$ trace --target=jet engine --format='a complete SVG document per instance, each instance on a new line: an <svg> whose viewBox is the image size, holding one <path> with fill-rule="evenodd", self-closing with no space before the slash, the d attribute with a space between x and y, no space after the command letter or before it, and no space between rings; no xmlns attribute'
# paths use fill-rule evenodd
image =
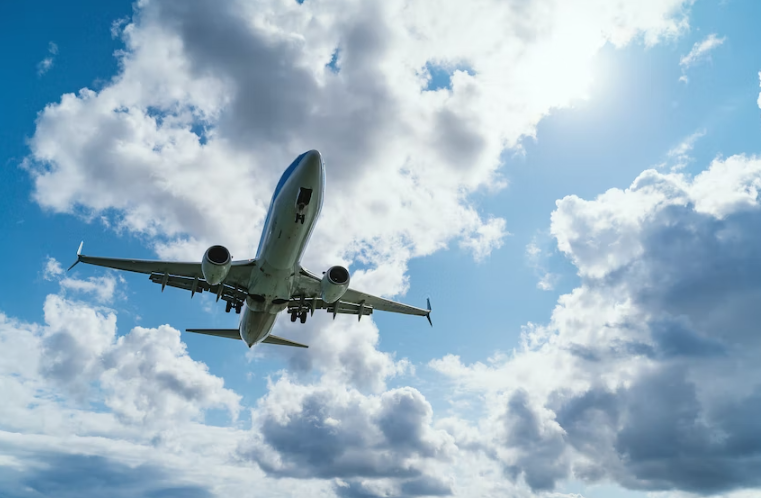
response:
<svg viewBox="0 0 761 498"><path fill-rule="evenodd" d="M224 281L231 267L231 255L227 248L220 245L216 245L209 248L205 253L202 260L202 272L206 281L211 285L216 285Z"/></svg>
<svg viewBox="0 0 761 498"><path fill-rule="evenodd" d="M333 303L339 300L345 293L349 287L350 277L349 271L345 268L341 266L333 266L327 270L323 276L321 283L321 297L324 302L329 303Z"/></svg>

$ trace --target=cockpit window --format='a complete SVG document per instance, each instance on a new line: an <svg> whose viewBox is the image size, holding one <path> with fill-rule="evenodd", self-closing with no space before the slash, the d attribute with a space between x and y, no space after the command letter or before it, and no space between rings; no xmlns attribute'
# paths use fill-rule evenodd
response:
<svg viewBox="0 0 761 498"><path fill-rule="evenodd" d="M312 189L305 188L301 187L299 193L297 200L297 205L304 206L308 205L311 199L312 193Z"/></svg>

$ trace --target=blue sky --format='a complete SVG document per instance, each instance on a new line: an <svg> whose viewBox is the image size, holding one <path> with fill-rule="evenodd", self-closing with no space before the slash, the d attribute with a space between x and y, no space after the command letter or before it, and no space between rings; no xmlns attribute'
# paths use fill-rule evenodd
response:
<svg viewBox="0 0 761 498"><path fill-rule="evenodd" d="M759 433L748 422L757 416L761 374L751 359L759 353L754 299L758 297L759 145L759 5L752 1L624 2L609 11L581 1L570 12L541 1L524 8L488 3L493 15L445 1L441 5L255 1L225 4L152 2L80 2L74 7L43 1L3 6L0 39L7 71L0 99L4 128L0 136L2 229L7 284L0 300L2 343L17 342L0 368L0 386L13 410L0 411L0 480L13 496L99 493L74 477L89 466L103 475L103 489L129 491L130 496L220 495L259 486L269 494L287 496L315 488L322 496L649 496L752 496L761 485ZM418 305L432 298L434 327L410 317L375 314L370 321L316 319L307 328L280 322L278 333L313 345L306 353L176 333L187 327L232 327L237 319L207 297L160 289L143 276L121 275L83 266L63 275L82 239L86 254L143 258L199 258L208 244L226 243L238 258L253 256L271 189L292 158L309 148L321 149L327 165L329 199L304 263L316 272L336 263L349 264L360 287ZM54 462L64 476L36 470L34 458ZM698 54L710 34L721 42ZM135 472L142 465L158 465L156 474ZM708 479L690 463L715 469Z"/></svg>

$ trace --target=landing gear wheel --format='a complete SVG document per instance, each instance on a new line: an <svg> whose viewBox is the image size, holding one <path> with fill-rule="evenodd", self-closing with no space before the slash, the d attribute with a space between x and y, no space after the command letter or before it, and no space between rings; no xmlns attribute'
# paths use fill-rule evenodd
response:
<svg viewBox="0 0 761 498"><path fill-rule="evenodd" d="M235 307L236 314L240 314L242 310L242 303L237 303Z"/></svg>
<svg viewBox="0 0 761 498"><path fill-rule="evenodd" d="M303 325L306 322L307 318L307 313L305 312L303 312L299 314L300 321Z"/></svg>
<svg viewBox="0 0 761 498"><path fill-rule="evenodd" d="M297 318L297 314L294 310L294 312L291 312L290 316L290 320L291 322L295 322Z"/></svg>
<svg viewBox="0 0 761 498"><path fill-rule="evenodd" d="M227 301L226 303L226 307L225 312L228 313L231 311L232 307L232 303L231 301Z"/></svg>

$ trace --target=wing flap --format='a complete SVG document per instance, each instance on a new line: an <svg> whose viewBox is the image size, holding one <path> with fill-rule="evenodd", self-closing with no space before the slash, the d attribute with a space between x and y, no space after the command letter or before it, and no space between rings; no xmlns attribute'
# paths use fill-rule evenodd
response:
<svg viewBox="0 0 761 498"><path fill-rule="evenodd" d="M186 329L186 332L209 335L237 340L241 340L240 333L239 329Z"/></svg>
<svg viewBox="0 0 761 498"><path fill-rule="evenodd" d="M307 345L285 339L278 336L270 335L264 339L262 343L272 344L276 345L289 346L303 348L308 348Z"/></svg>

